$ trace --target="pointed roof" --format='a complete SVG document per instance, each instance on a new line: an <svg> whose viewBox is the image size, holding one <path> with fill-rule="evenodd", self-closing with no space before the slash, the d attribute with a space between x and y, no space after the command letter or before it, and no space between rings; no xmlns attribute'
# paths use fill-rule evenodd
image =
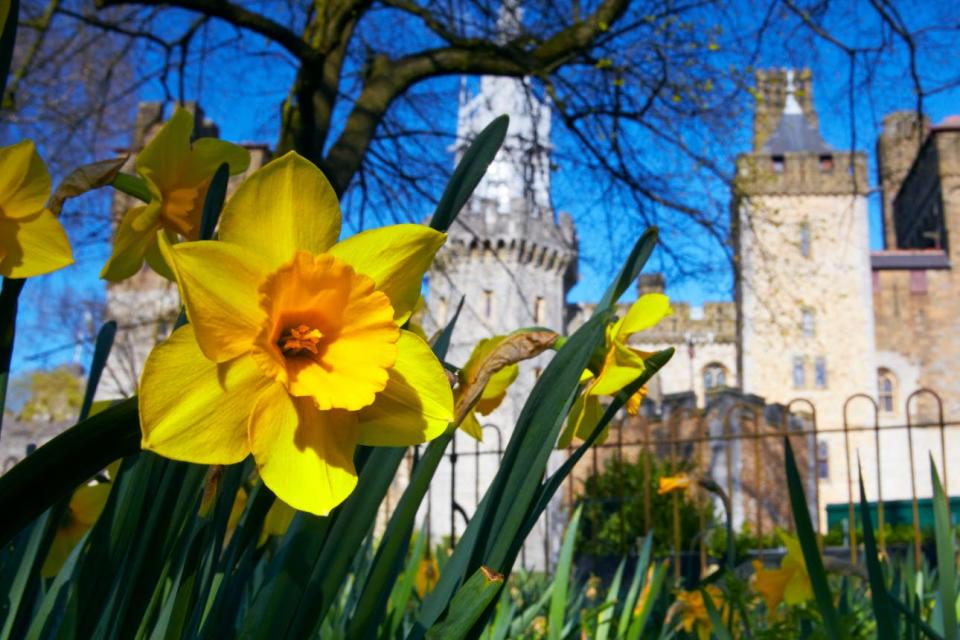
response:
<svg viewBox="0 0 960 640"><path fill-rule="evenodd" d="M832 153L833 149L825 143L819 132L806 118L799 103L796 98L792 70L787 70L787 77L786 96L783 113L777 128L764 144L761 151L766 154L779 155L790 152Z"/></svg>

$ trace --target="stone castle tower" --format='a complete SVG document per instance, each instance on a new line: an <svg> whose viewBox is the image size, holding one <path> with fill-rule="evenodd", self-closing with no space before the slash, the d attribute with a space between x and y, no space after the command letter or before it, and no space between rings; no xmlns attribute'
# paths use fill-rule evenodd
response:
<svg viewBox="0 0 960 640"><path fill-rule="evenodd" d="M432 330L444 326L452 317L461 299L463 306L447 357L448 362L462 366L479 340L527 326L544 326L562 333L567 323L565 296L576 280L577 238L571 218L564 213L557 217L550 202L550 113L548 105L535 96L526 79L482 77L478 93L471 98L461 97L455 153L458 161L468 142L498 115L509 114L510 124L504 145L449 232L449 238L429 274L427 323ZM480 417L485 431L482 445L460 432L455 441L456 450L482 453L462 458L453 470L448 456L438 470L432 486L444 488L431 503L429 517L434 538L452 531L461 536L466 522L497 471L499 452L506 446L524 401L550 357L550 353L520 364L520 373L503 404L490 416ZM527 541L523 559L528 567L542 567L560 541L563 523L554 510L554 523L548 517ZM452 514L448 496L451 489L457 506L464 514Z"/></svg>
<svg viewBox="0 0 960 640"><path fill-rule="evenodd" d="M769 403L786 403L801 396L814 404L819 425L842 426L844 400L857 393L875 393L874 329L868 232L866 156L861 152L835 151L821 138L813 105L809 72L777 71L758 73L758 107L755 115L753 152L739 157L732 211L737 254L736 283L739 377L744 393L760 395ZM839 481L822 484L822 496L825 501L846 500L845 463L843 455L826 455L832 467L828 477ZM842 436L824 436L821 446L839 454L842 450ZM856 423L867 423L853 411L865 409L857 404L847 418Z"/></svg>

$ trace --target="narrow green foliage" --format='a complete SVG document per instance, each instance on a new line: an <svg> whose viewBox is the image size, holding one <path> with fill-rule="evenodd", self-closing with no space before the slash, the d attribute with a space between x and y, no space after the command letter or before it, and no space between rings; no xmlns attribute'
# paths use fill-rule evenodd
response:
<svg viewBox="0 0 960 640"><path fill-rule="evenodd" d="M131 398L120 402L57 436L0 477L0 512L5 514L0 521L0 544L5 544L31 521L57 501L69 495L75 487L84 482L116 459L129 455L139 450L140 434L136 398Z"/></svg>
<svg viewBox="0 0 960 640"><path fill-rule="evenodd" d="M897 636L897 621L889 601L889 595L886 587L870 514L869 504L866 498L861 470L859 481L861 518L863 529L863 536L868 576L871 592L871 601L876 623L878 640L894 640Z"/></svg>
<svg viewBox="0 0 960 640"><path fill-rule="evenodd" d="M19 0L10 0L5 16L0 14L0 106L2 106L5 95L6 84L13 57L19 14Z"/></svg>
<svg viewBox="0 0 960 640"><path fill-rule="evenodd" d="M609 308L618 301L623 294L637 278L656 246L658 239L658 228L651 227L646 230L635 244L629 256L617 277L607 290L596 308L595 313Z"/></svg>
<svg viewBox="0 0 960 640"><path fill-rule="evenodd" d="M568 598L569 585L572 573L573 557L577 530L582 509L578 507L571 518L564 536L554 575L554 588L550 603L548 622L548 639L553 640L559 640L564 626L564 616Z"/></svg>
<svg viewBox="0 0 960 640"><path fill-rule="evenodd" d="M88 417L98 385L112 348L117 329L117 323L111 320L101 326L96 339L93 357L88 376L83 401L78 418L81 422Z"/></svg>
<svg viewBox="0 0 960 640"><path fill-rule="evenodd" d="M428 640L443 640L449 638L464 638L484 611L495 599L503 585L504 579L502 575L491 571L485 567L481 568L471 576L456 593L451 601L448 614L445 619L431 628L426 636Z"/></svg>
<svg viewBox="0 0 960 640"><path fill-rule="evenodd" d="M832 638L843 639L848 637L846 631L841 625L839 617L834 606L811 520L804 491L792 448L788 438L784 438L784 447L788 490L796 531L800 544L818 608L823 619L826 633Z"/></svg>
<svg viewBox="0 0 960 640"><path fill-rule="evenodd" d="M10 364L13 352L17 311L19 297L26 280L3 278L2 289L0 289L0 429L2 429L6 395L9 382ZM0 541L6 541L5 538L0 537Z"/></svg>
<svg viewBox="0 0 960 640"><path fill-rule="evenodd" d="M153 197L146 182L138 176L124 173L118 173L111 183L115 189L127 195L137 199L145 203L149 203Z"/></svg>
<svg viewBox="0 0 960 640"><path fill-rule="evenodd" d="M630 625L631 616L633 609L640 594L640 589L645 579L652 549L652 532L649 532L645 537L636 563L632 580L625 597L615 636L617 638L624 638Z"/></svg>
<svg viewBox="0 0 960 640"><path fill-rule="evenodd" d="M933 505L934 509L939 593L939 605L942 621L942 628L945 640L957 640L959 635L957 623L956 562L955 533L951 522L948 502L944 492L936 466L931 455L930 459L931 479L934 492Z"/></svg>
<svg viewBox="0 0 960 640"><path fill-rule="evenodd" d="M199 240L213 240L216 227L225 202L229 178L229 163L222 163L217 169L212 178L205 197L201 217Z"/></svg>
<svg viewBox="0 0 960 640"><path fill-rule="evenodd" d="M614 617L614 610L618 601L621 583L627 559L623 558L619 564L608 590L604 603L604 607L599 616L597 625L596 640L608 640Z"/></svg>
<svg viewBox="0 0 960 640"><path fill-rule="evenodd" d="M447 231L479 183L504 141L509 123L509 116L503 115L494 120L481 131L468 147L450 179L441 197L430 223L431 227L440 231Z"/></svg>
<svg viewBox="0 0 960 640"><path fill-rule="evenodd" d="M711 622L713 636L719 640L733 640L733 637L724 622L723 617L714 604L713 600L705 589L701 588L700 591L704 605Z"/></svg>

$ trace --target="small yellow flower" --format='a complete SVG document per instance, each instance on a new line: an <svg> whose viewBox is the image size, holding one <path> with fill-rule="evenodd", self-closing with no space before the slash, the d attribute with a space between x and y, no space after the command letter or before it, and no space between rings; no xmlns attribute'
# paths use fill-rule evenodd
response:
<svg viewBox="0 0 960 640"><path fill-rule="evenodd" d="M424 556L420 562L415 580L415 589L420 598L425 597L436 585L439 578L439 568L436 558L432 556L428 557Z"/></svg>
<svg viewBox="0 0 960 640"><path fill-rule="evenodd" d="M793 607L809 600L813 597L812 587L798 539L782 531L777 531L787 551L778 569L766 570L760 561L755 560L753 564L755 573L753 581L754 587L766 604L769 616L774 616L781 602Z"/></svg>
<svg viewBox="0 0 960 640"><path fill-rule="evenodd" d="M422 278L446 235L421 225L407 224L374 229L340 241L340 209L334 191L318 168L293 152L262 167L239 187L222 212L219 241L184 242L172 246L161 234L160 246L174 271L190 322L153 350L144 366L139 397L143 448L169 458L204 464L233 464L252 454L264 483L291 508L325 515L352 492L358 477L352 460L356 446L411 446L442 435L454 415L451 389L441 364L421 337L402 329L419 297Z"/></svg>
<svg viewBox="0 0 960 640"><path fill-rule="evenodd" d="M643 401L647 395L647 389L645 386L636 391L627 401L625 405L625 408L629 416L637 416Z"/></svg>
<svg viewBox="0 0 960 640"><path fill-rule="evenodd" d="M508 388L517 378L519 371L518 365L514 363L506 366L490 376L480 396L479 400L471 410L467 412L459 426L465 432L479 441L483 441L482 427L475 413L486 416L499 407L506 395ZM459 401L462 391L476 381L481 365L492 352L507 336L495 336L478 342L467 361L458 374L459 382L455 396L455 401Z"/></svg>
<svg viewBox="0 0 960 640"><path fill-rule="evenodd" d="M680 621L678 626L688 633L696 632L699 640L707 640L711 637L712 623L704 601L702 591L678 591L676 601L668 613L668 621L676 615L680 615ZM720 611L723 603L723 592L714 585L708 585L705 589L717 611Z"/></svg>
<svg viewBox="0 0 960 640"><path fill-rule="evenodd" d="M72 252L63 226L46 206L51 192L51 178L32 141L25 140L16 144L0 148L0 275L10 278L25 278L50 273L73 263Z"/></svg>
<svg viewBox="0 0 960 640"><path fill-rule="evenodd" d="M546 616L536 616L531 623L531 631L535 638L541 638L547 636L548 626L548 622Z"/></svg>
<svg viewBox="0 0 960 640"><path fill-rule="evenodd" d="M82 486L73 493L66 511L58 527L49 551L41 570L41 576L49 578L57 575L76 545L97 520L107 501L112 483L96 483Z"/></svg>
<svg viewBox="0 0 960 640"><path fill-rule="evenodd" d="M689 489L691 482L690 476L686 474L679 474L674 476L664 476L659 478L658 494L663 495L677 491L684 492Z"/></svg>
<svg viewBox="0 0 960 640"><path fill-rule="evenodd" d="M651 354L628 346L631 336L656 325L665 317L673 313L668 298L662 294L644 294L632 305L623 318L607 327L603 359L597 374L587 369L580 380L586 383L583 391L578 397L570 411L565 428L558 443L558 448L566 448L575 436L584 439L588 438L603 412L598 396L614 396L639 378L645 370L645 361ZM628 402L628 410L637 411L644 396L635 394ZM598 440L601 444L606 436L606 430Z"/></svg>
<svg viewBox="0 0 960 640"><path fill-rule="evenodd" d="M150 203L131 208L124 215L116 231L112 254L101 273L102 278L114 282L128 278L139 271L145 259L155 271L172 279L172 275L158 250L157 231L163 231L173 240L177 234L193 241L199 237L202 208L213 175L222 163L228 163L230 175L245 171L249 164L249 152L242 147L214 138L202 138L190 143L195 117L185 109L178 109L137 156L136 169L146 182L152 196Z"/></svg>

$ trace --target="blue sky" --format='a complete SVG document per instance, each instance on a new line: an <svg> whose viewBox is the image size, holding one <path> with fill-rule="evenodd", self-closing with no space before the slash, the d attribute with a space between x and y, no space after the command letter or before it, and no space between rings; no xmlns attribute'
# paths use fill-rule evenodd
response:
<svg viewBox="0 0 960 640"><path fill-rule="evenodd" d="M879 66L876 73L886 78L877 94L855 93L853 118L847 96L848 58L834 47L823 43L812 50L795 50L773 42L759 55L759 67L810 66L814 76L814 98L825 140L840 151L854 147L868 153L871 185L876 186L874 148L882 117L892 110L914 108L915 99L905 75L903 55ZM208 115L219 124L222 137L230 141L276 142L279 106L294 77L294 69L280 54L263 57L258 64L236 69L225 52L209 57L205 68L195 69L185 81L187 99L199 99ZM608 224L608 220L628 219L628 212L612 210L584 186L579 176L560 160L552 195L558 210L569 212L579 227L581 239L581 280L569 296L572 301L597 300L616 269L620 251L625 251L642 229ZM79 356L82 363L89 356L72 348L73 337L48 330L40 341L33 330L47 314L46 307L59 291L100 294L105 290L96 276L108 254L108 246L91 246L79 251L75 267L30 282L24 293L22 320L14 357L14 370L54 365ZM670 297L697 305L706 301L731 299L732 277L721 267L714 274L667 284ZM954 113L960 113L960 89L952 89L927 99L923 107L935 123ZM733 153L748 150L751 122L748 114L729 124L731 147L724 159L732 166ZM882 247L879 200L876 194L870 196L871 247ZM869 28L869 14L862 22L837 24L835 33L854 42L863 35L857 31ZM663 226L662 235L666 243L686 242L692 232L689 226ZM158 83L147 87L141 99L162 99L165 91ZM569 153L571 141L555 128L554 144ZM451 104L444 121L452 135L455 128L455 104ZM725 206L727 193L709 193L711 200ZM663 154L664 170L670 170L671 156ZM928 6L920 3L918 11L939 11ZM663 153L652 140L650 153ZM450 78L438 82L457 83L458 79ZM704 190L716 189L715 185L704 184ZM90 206L105 206L94 201Z"/></svg>

